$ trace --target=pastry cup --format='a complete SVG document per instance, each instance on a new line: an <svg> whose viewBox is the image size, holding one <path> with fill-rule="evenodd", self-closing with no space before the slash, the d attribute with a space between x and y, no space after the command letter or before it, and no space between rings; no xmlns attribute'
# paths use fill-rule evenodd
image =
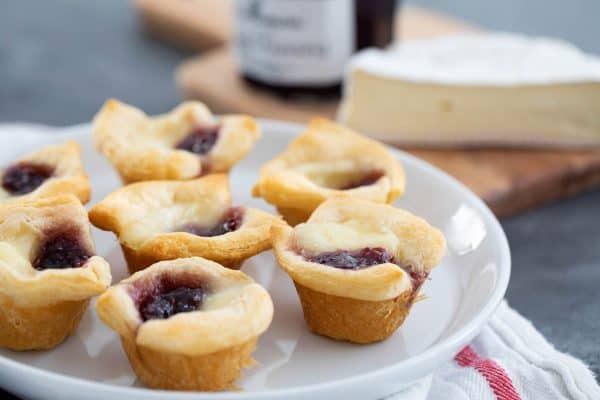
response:
<svg viewBox="0 0 600 400"><path fill-rule="evenodd" d="M337 296L324 293L311 289L298 283L294 283L300 299L306 323L312 332L334 339L366 344L386 339L394 333L402 324L407 316L414 301L414 292L406 291L392 299L377 301L360 300L342 296Z"/></svg>
<svg viewBox="0 0 600 400"><path fill-rule="evenodd" d="M294 281L303 309L305 319L310 330L315 333L335 339L359 343L369 343L386 339L403 323L431 269L439 263L445 252L445 240L442 233L420 218L400 209L363 200L346 198L335 198L325 202L315 210L307 222L293 228L277 226L272 228L273 247L278 263ZM364 253L382 255L381 259L374 259L365 264L357 263L354 268L346 265L336 267L332 265L339 261L339 254L345 254L343 261L350 263L348 257Z"/></svg>
<svg viewBox="0 0 600 400"><path fill-rule="evenodd" d="M253 208L231 206L231 195L226 174L214 174L188 181L164 181L142 182L126 186L114 192L91 209L89 214L91 222L101 229L113 231L118 237L131 274L157 261L196 256L200 256L217 262L230 268L238 269L246 259L270 248L270 226L285 223L278 217ZM236 229L221 234L194 232L192 228L208 231L222 226L227 223L229 217Z"/></svg>
<svg viewBox="0 0 600 400"><path fill-rule="evenodd" d="M112 287L97 300L96 309L101 319L120 335L123 348L137 376L149 388L195 391L216 391L234 388L234 382L241 375L241 370L254 364L251 355L255 348L258 338L270 325L273 313L273 305L268 292L244 273L225 268L214 262L198 257L159 262ZM146 305L158 296L181 287L194 289L201 288L206 295L197 309L152 319L145 313L149 309Z"/></svg>
<svg viewBox="0 0 600 400"><path fill-rule="evenodd" d="M86 210L73 194L55 197L0 205L0 346L16 350L50 349L59 344L75 331L91 297L101 293L110 285L111 277L109 266L105 260L94 255L94 244L90 233Z"/></svg>
<svg viewBox="0 0 600 400"><path fill-rule="evenodd" d="M0 293L0 346L19 351L30 350L42 350L54 348L61 343L72 333L76 330L83 315L87 309L90 300L68 301L60 301L54 304L46 306L23 307L14 302L10 297Z"/></svg>
<svg viewBox="0 0 600 400"><path fill-rule="evenodd" d="M63 144L47 146L22 157L5 168L0 172L2 184L0 188L0 203L30 200L67 194L74 194L83 204L90 200L91 191L88 179L84 171L81 159L81 152L79 144L73 141L69 141ZM37 172L39 185L31 184L15 192L16 187L11 182L11 178L22 184L24 177L13 175L19 167L24 167Z"/></svg>
<svg viewBox="0 0 600 400"><path fill-rule="evenodd" d="M405 180L403 168L398 160L381 144L327 120L318 118L311 121L306 132L295 139L284 152L264 165L261 169L258 183L253 187L253 196L260 197L274 205L289 224L294 225L306 221L310 215L321 203L330 198L343 196L368 200L379 203L390 203L404 192Z"/></svg>
<svg viewBox="0 0 600 400"><path fill-rule="evenodd" d="M108 158L120 175L124 184L141 181L154 180L186 180L210 173L227 172L250 151L260 136L260 130L254 118L241 115L227 115L220 118L213 116L206 106L199 102L185 102L167 114L150 118L139 109L112 99L106 102L94 119L93 136L97 149ZM198 141L194 142L195 133L202 136L197 136Z"/></svg>

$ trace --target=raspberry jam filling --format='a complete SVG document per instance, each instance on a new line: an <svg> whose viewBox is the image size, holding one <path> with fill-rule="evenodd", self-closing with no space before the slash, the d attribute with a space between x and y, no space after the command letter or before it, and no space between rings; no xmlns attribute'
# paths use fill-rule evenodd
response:
<svg viewBox="0 0 600 400"><path fill-rule="evenodd" d="M220 128L219 126L211 126L207 127L196 127L191 133L175 145L176 149L189 151L195 154L204 155L211 151L218 139Z"/></svg>
<svg viewBox="0 0 600 400"><path fill-rule="evenodd" d="M207 285L203 282L200 282L196 279L188 279L180 277L174 278L162 277L154 280L137 282L131 293L143 321L155 319L166 319L179 313L190 312L200 309L208 293Z"/></svg>
<svg viewBox="0 0 600 400"><path fill-rule="evenodd" d="M412 266L405 267L395 263L394 257L386 249L377 247L374 248L369 247L358 250L350 251L342 250L338 251L321 253L316 255L304 256L307 261L329 266L342 269L351 270L358 270L385 263L392 263L397 265L405 271L410 277L414 288L416 289L420 287L428 277L428 272L415 270Z"/></svg>
<svg viewBox="0 0 600 400"><path fill-rule="evenodd" d="M228 210L218 224L212 227L203 226L191 223L187 224L176 230L178 232L185 232L204 237L212 237L222 235L237 230L241 226L243 219L243 209L239 207L233 207Z"/></svg>
<svg viewBox="0 0 600 400"><path fill-rule="evenodd" d="M6 169L2 178L2 187L8 192L14 195L21 195L29 193L38 188L44 181L52 176L54 172L53 168L47 165L30 163L26 162L21 162Z"/></svg>
<svg viewBox="0 0 600 400"><path fill-rule="evenodd" d="M384 263L393 262L393 256L387 252L387 250L383 248L365 248L355 251L340 251L323 253L312 256L304 256L308 261L333 267L343 269L351 269L356 270Z"/></svg>
<svg viewBox="0 0 600 400"><path fill-rule="evenodd" d="M82 267L93 254L82 244L79 233L75 231L71 231L67 230L54 233L48 236L41 245L38 251L38 255L32 264L36 270L56 269L77 268Z"/></svg>
<svg viewBox="0 0 600 400"><path fill-rule="evenodd" d="M200 288L179 287L168 292L158 294L149 299L140 309L143 320L145 321L153 319L166 319L178 313L195 311L200 308L205 296L204 290Z"/></svg>
<svg viewBox="0 0 600 400"><path fill-rule="evenodd" d="M416 271L412 268L408 268L409 275L411 278L411 282L412 280L413 287L418 288L423 284L428 277L429 273L425 271Z"/></svg>
<svg viewBox="0 0 600 400"><path fill-rule="evenodd" d="M344 190L348 190L360 187L372 185L386 174L382 171L378 170L374 170L354 181L343 187L339 189Z"/></svg>

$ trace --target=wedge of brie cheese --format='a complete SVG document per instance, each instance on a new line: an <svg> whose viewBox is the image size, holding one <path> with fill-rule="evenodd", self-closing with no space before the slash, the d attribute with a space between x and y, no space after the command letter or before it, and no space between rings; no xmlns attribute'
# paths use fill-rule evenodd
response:
<svg viewBox="0 0 600 400"><path fill-rule="evenodd" d="M498 33L494 34L474 34L408 41L385 50L368 49L357 54L350 63L346 75L343 101L337 118L350 127L384 141L401 144L450 145L473 145L600 146L600 59L586 54L566 43L556 40Z"/></svg>

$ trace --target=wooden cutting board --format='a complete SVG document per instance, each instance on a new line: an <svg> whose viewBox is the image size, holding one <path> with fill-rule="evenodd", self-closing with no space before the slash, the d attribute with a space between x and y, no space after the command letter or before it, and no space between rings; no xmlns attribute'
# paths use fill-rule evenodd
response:
<svg viewBox="0 0 600 400"><path fill-rule="evenodd" d="M203 51L207 49L224 45L230 38L232 29L231 0L135 0L134 3L141 21L149 32L157 38L179 47L199 51Z"/></svg>
<svg viewBox="0 0 600 400"><path fill-rule="evenodd" d="M483 198L498 216L505 217L562 198L600 187L600 150L581 151L486 148L463 150L406 149L411 153L441 168L460 180ZM185 98L195 98L203 101L218 112L242 112L262 117L304 122L317 115L334 118L338 102L301 102L286 101L248 86L239 77L230 49L226 46L202 54L187 61L177 71L176 78ZM230 34L228 30L231 26L230 1L198 0L137 0L136 4L148 29L164 39L173 41L178 45L199 50L207 48L201 32L211 31L209 38L220 37L218 44L227 42ZM411 38L441 35L456 32L472 31L477 28L458 20L422 9L409 7L403 9L398 18L397 35L401 38ZM206 15L220 16L222 23L215 24L216 17L207 19ZM216 24L220 30L212 29ZM157 30L157 24L163 28Z"/></svg>

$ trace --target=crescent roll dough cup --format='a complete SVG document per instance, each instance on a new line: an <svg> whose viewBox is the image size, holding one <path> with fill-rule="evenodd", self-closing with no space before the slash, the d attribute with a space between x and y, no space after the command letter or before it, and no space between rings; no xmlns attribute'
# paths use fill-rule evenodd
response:
<svg viewBox="0 0 600 400"><path fill-rule="evenodd" d="M214 262L197 257L158 262L110 288L96 303L96 309L101 319L119 334L123 347L136 374L145 385L152 388L177 390L214 391L233 388L242 368L252 366L254 362L251 357L259 337L270 325L273 313L273 305L268 292L243 273L225 268Z"/></svg>
<svg viewBox="0 0 600 400"><path fill-rule="evenodd" d="M270 226L284 223L279 217L249 207L232 207L227 175L215 174L188 181L162 181L142 182L126 186L114 192L92 208L89 215L93 224L101 229L113 231L119 239L131 273L138 271L157 261L195 256L200 256L217 262L228 267L236 269L248 258L270 248Z"/></svg>
<svg viewBox="0 0 600 400"><path fill-rule="evenodd" d="M77 142L69 141L62 144L46 146L20 158L12 164L0 171L2 183L0 187L0 202L4 203L9 202L24 201L67 194L74 194L83 204L89 200L91 193L89 182L83 168L80 146Z"/></svg>
<svg viewBox="0 0 600 400"><path fill-rule="evenodd" d="M329 198L343 196L373 201L379 203L390 203L404 193L405 180L403 168L398 160L381 144L325 119L317 119L311 121L306 132L296 138L283 153L261 167L259 179L253 189L253 196L262 198L276 207L290 225L294 225L306 221L315 208Z"/></svg>
<svg viewBox="0 0 600 400"><path fill-rule="evenodd" d="M302 304L305 319L312 332L332 338L360 343L369 343L387 338L403 323L431 269L439 263L445 252L445 240L442 233L429 225L426 221L407 212L388 205L350 198L334 198L320 205L306 222L293 228L276 226L272 228L273 247L278 263L293 280Z"/></svg>
<svg viewBox="0 0 600 400"><path fill-rule="evenodd" d="M192 179L207 173L227 172L250 151L260 136L260 130L256 121L251 117L240 115L227 115L220 118L215 117L204 104L197 102L185 102L167 114L154 117L149 117L139 109L112 99L107 101L95 117L93 127L93 137L97 149L108 158L120 175L125 184L141 181L154 180L181 180Z"/></svg>
<svg viewBox="0 0 600 400"><path fill-rule="evenodd" d="M109 265L102 257L96 256L86 211L74 195L59 196L0 205L0 346L16 350L49 349L59 344L76 329L91 297L101 293L110 285L111 277Z"/></svg>

